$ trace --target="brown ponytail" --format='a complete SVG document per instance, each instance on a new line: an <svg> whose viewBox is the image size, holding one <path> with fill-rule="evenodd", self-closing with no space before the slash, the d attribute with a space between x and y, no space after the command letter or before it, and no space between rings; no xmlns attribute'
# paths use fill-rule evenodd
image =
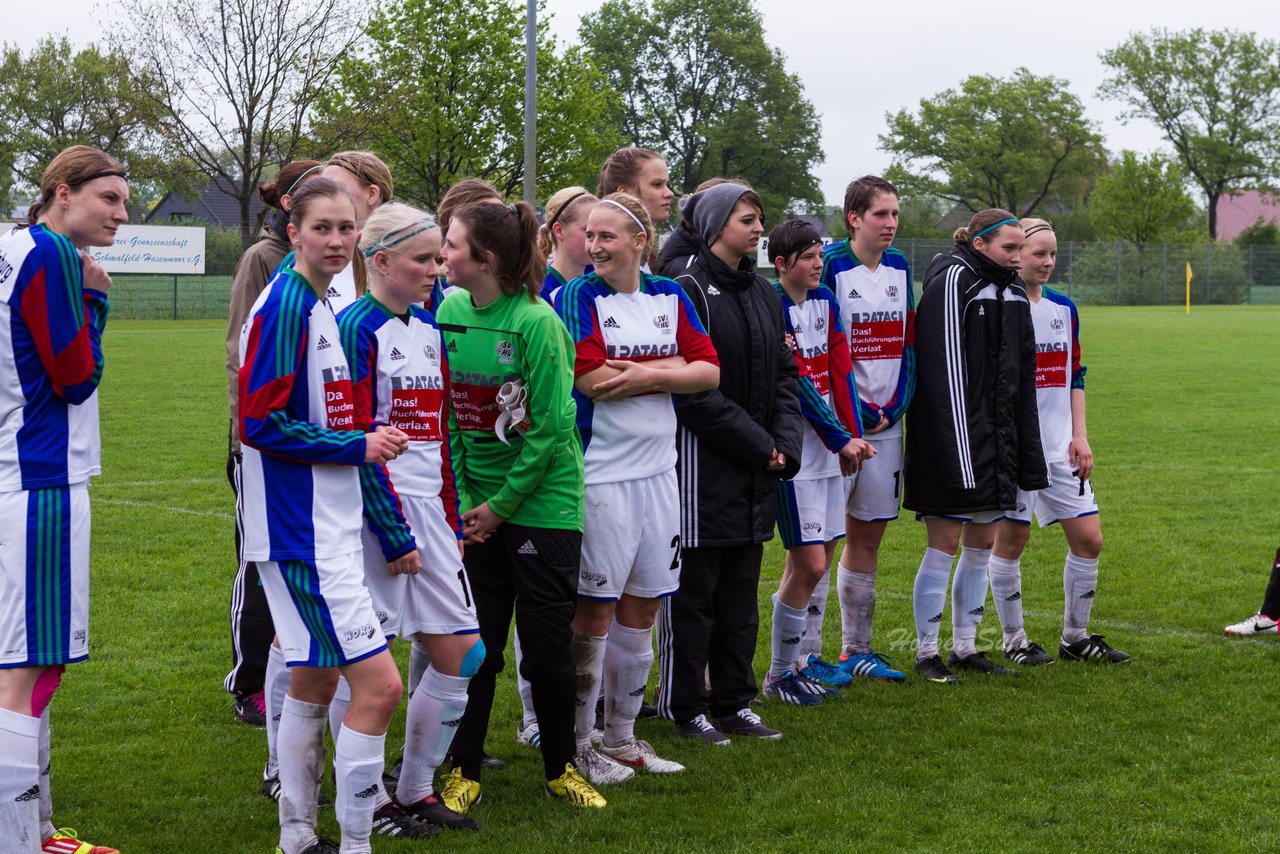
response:
<svg viewBox="0 0 1280 854"><path fill-rule="evenodd" d="M277 209L282 209L281 199L300 188L297 182L305 176L308 180L314 176L318 177L322 163L316 160L303 159L293 161L283 166L275 177L260 184L258 188L259 197L265 205Z"/></svg>
<svg viewBox="0 0 1280 854"><path fill-rule="evenodd" d="M987 237L993 233L989 229L1005 220L1010 220L1013 225L1017 225L1017 218L1011 213L1005 210L991 208L975 213L966 227L959 228L953 233L954 242L969 245L979 236Z"/></svg>
<svg viewBox="0 0 1280 854"><path fill-rule="evenodd" d="M524 201L504 206L485 202L468 204L455 211L452 218L466 223L469 246L473 259L484 260L487 252L492 273L504 294L511 296L526 290L531 301L536 301L546 275L546 264L536 245L539 224L533 207Z"/></svg>

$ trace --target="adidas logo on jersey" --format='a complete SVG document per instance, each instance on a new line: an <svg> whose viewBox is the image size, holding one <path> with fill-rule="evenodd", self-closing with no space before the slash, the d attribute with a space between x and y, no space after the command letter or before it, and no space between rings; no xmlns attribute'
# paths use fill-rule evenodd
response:
<svg viewBox="0 0 1280 854"><path fill-rule="evenodd" d="M390 360L404 360L406 357L397 348L393 347L390 354Z"/></svg>
<svg viewBox="0 0 1280 854"><path fill-rule="evenodd" d="M707 295L720 295L721 292L713 285L709 285L707 289Z"/></svg>
<svg viewBox="0 0 1280 854"><path fill-rule="evenodd" d="M322 334L319 338L317 345L317 350L323 350L328 349L332 346Z"/></svg>
<svg viewBox="0 0 1280 854"><path fill-rule="evenodd" d="M611 315L604 320L602 324L603 328L619 329L620 325Z"/></svg>
<svg viewBox="0 0 1280 854"><path fill-rule="evenodd" d="M523 555L538 555L538 552L531 540L527 540L518 548L517 553Z"/></svg>
<svg viewBox="0 0 1280 854"><path fill-rule="evenodd" d="M848 299L861 299L861 296L858 291L854 288L850 288L848 295Z"/></svg>
<svg viewBox="0 0 1280 854"><path fill-rule="evenodd" d="M457 353L457 346L455 341L450 340L446 347L447 352L453 353Z"/></svg>
<svg viewBox="0 0 1280 854"><path fill-rule="evenodd" d="M341 295L339 291L335 287L330 286L326 294L327 298L335 298Z"/></svg>
<svg viewBox="0 0 1280 854"><path fill-rule="evenodd" d="M985 306L980 306L978 314L980 315L978 316L985 316Z"/></svg>
<svg viewBox="0 0 1280 854"><path fill-rule="evenodd" d="M375 796L378 791L378 786L376 783L357 793L355 796L361 799L366 799Z"/></svg>
<svg viewBox="0 0 1280 854"><path fill-rule="evenodd" d="M14 800L15 803L21 803L34 801L39 799L40 795L40 790L39 785L34 785L23 793L17 796Z"/></svg>

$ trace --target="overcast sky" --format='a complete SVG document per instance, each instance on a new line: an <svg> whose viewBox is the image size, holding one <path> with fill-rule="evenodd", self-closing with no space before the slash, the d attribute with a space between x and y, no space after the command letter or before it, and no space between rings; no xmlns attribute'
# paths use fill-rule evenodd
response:
<svg viewBox="0 0 1280 854"><path fill-rule="evenodd" d="M877 137L885 128L885 112L917 105L920 99L954 86L970 74L1007 75L1020 66L1069 80L1070 90L1085 102L1087 115L1101 126L1108 149L1150 151L1164 146L1158 132L1147 122L1119 123L1119 104L1101 101L1094 93L1105 75L1097 54L1123 41L1129 33L1159 27L1177 30L1198 27L1254 31L1266 38L1280 40L1280 18L1273 4L1252 0L1235 0L1222 6L1197 0L1078 0L1072 3L972 3L936 0L880 0L756 0L763 15L767 41L787 54L788 69L798 75L822 119L825 162L817 170L823 192L831 203L840 203L845 185L855 175L885 170L890 158L878 150ZM37 4L8 4L3 40L27 48L49 32L64 32L78 45L103 40L99 0L45 0ZM579 16L600 6L598 0L546 0L554 31L564 41L576 41Z"/></svg>

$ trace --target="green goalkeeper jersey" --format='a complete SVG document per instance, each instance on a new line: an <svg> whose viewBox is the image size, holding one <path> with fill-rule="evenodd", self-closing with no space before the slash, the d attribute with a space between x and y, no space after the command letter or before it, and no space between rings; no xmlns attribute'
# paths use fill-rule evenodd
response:
<svg viewBox="0 0 1280 854"><path fill-rule="evenodd" d="M461 508L465 512L486 501L493 512L509 522L534 527L582 531L584 492L582 444L575 424L576 409L572 396L575 349L568 332L550 305L540 299L532 302L526 294L503 296L480 309L473 305L470 294L459 289L443 301L437 316L446 349L452 400L449 416L450 448ZM528 394L523 437L513 425L505 429L508 445L499 440L494 428L501 410L495 398L502 384L522 379Z"/></svg>

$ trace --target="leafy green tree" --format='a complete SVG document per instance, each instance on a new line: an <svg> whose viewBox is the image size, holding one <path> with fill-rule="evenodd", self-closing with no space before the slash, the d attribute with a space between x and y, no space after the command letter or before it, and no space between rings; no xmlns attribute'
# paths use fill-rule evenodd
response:
<svg viewBox="0 0 1280 854"><path fill-rule="evenodd" d="M1101 59L1113 72L1100 88L1100 95L1127 104L1122 119L1145 118L1158 125L1173 148L1187 174L1205 195L1208 211L1208 232L1211 239L1217 238L1217 203L1223 193L1253 185L1264 185L1275 176L1280 155L1280 43L1259 38L1256 34L1231 31L1208 31L1199 28L1181 33L1157 28L1146 34L1135 34L1118 47L1102 52Z"/></svg>
<svg viewBox="0 0 1280 854"><path fill-rule="evenodd" d="M1260 217L1255 223L1242 230L1234 242L1239 245L1280 246L1280 226L1274 221L1265 221Z"/></svg>
<svg viewBox="0 0 1280 854"><path fill-rule="evenodd" d="M17 46L5 46L0 64L0 202L11 207L14 193L34 194L45 166L62 149L79 143L100 148L123 161L135 180L156 178L166 170L153 129L160 117L146 89L153 84L145 75L131 76L127 57L115 51L104 52L94 45L75 52L66 36L44 38L25 56Z"/></svg>
<svg viewBox="0 0 1280 854"><path fill-rule="evenodd" d="M770 220L800 208L821 212L822 197L812 169L822 161L819 115L807 99L800 79L786 71L784 55L766 43L760 14L753 0L608 0L597 11L584 16L579 30L585 47L622 98L614 120L629 142L659 151L667 158L674 186L690 192L705 179L716 176L744 177L761 196Z"/></svg>
<svg viewBox="0 0 1280 854"><path fill-rule="evenodd" d="M1184 187L1184 176L1179 165L1168 156L1155 151L1145 157L1126 149L1112 163L1110 172L1101 175L1088 201L1090 218L1098 237L1125 240L1138 245L1167 240L1195 215L1195 205Z"/></svg>
<svg viewBox="0 0 1280 854"><path fill-rule="evenodd" d="M322 150L357 145L377 151L393 170L398 195L433 208L451 185L468 176L488 180L506 195L517 193L523 180L524 5L505 0L474 0L461 4L447 0L398 0L380 8L368 24L367 39L338 65L337 84L318 104L314 144ZM616 111L616 96L579 47L560 47L540 15L538 57L537 193L544 198L560 187L573 184L594 185L602 161L623 139L610 120Z"/></svg>
<svg viewBox="0 0 1280 854"><path fill-rule="evenodd" d="M921 100L918 113L906 109L886 116L888 130L879 137L881 149L893 155L892 178L907 194L936 196L975 210L990 207L1007 209L1019 216L1036 215L1044 205L1073 198L1104 163L1102 141L1095 124L1086 118L1080 100L1068 90L1066 81L1050 76L1037 76L1021 67L1008 80L988 75L970 76L960 86Z"/></svg>

